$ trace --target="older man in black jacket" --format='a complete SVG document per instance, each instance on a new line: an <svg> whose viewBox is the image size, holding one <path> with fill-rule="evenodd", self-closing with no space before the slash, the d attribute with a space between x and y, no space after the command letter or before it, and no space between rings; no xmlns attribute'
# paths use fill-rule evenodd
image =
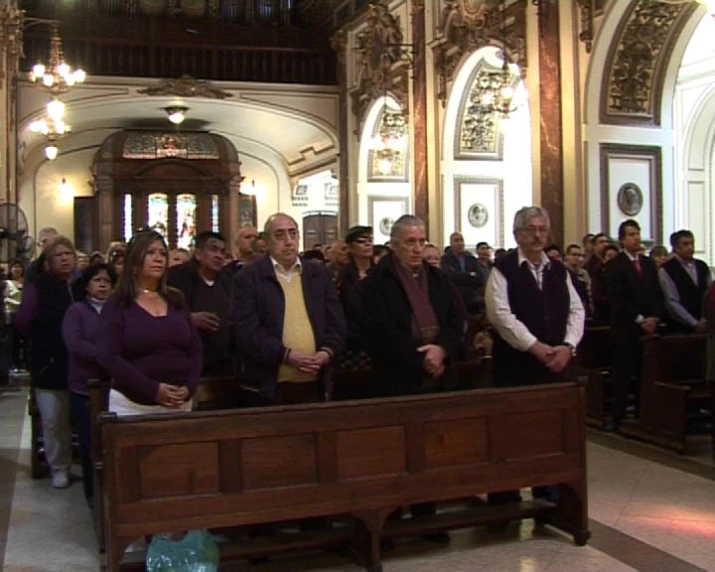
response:
<svg viewBox="0 0 715 572"><path fill-rule="evenodd" d="M362 330L365 348L372 360L374 374L380 380L383 395L404 395L439 389L451 389L457 384L452 362L458 353L463 330L463 322L456 306L449 281L444 273L423 261L422 257L426 242L424 225L418 217L406 215L396 221L391 232L391 252L363 282L363 313Z"/></svg>

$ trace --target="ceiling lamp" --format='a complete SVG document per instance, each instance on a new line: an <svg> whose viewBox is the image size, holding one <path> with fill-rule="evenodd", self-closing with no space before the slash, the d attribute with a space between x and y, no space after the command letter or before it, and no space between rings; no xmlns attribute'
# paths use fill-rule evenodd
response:
<svg viewBox="0 0 715 572"><path fill-rule="evenodd" d="M377 134L372 141L370 148L376 154L378 170L383 175L387 175L392 171L393 165L405 148L407 141L407 126L404 114L400 111L389 111L387 105L387 98L386 96L381 119Z"/></svg>
<svg viewBox="0 0 715 572"><path fill-rule="evenodd" d="M185 119L185 115L188 110L188 107L179 106L173 106L165 108L169 121L176 125L180 125Z"/></svg>
<svg viewBox="0 0 715 572"><path fill-rule="evenodd" d="M55 96L67 91L75 85L83 83L86 78L86 73L79 68L74 70L64 61L63 56L61 39L59 35L59 25L53 22L50 43L49 61L47 66L41 63L36 64L32 69L29 75L31 81L40 85L51 92Z"/></svg>
<svg viewBox="0 0 715 572"><path fill-rule="evenodd" d="M44 152L47 159L51 161L55 159L58 155L58 151L59 151L57 146L53 144L50 144L44 148Z"/></svg>
<svg viewBox="0 0 715 572"><path fill-rule="evenodd" d="M507 118L509 114L518 109L519 105L514 105L514 99L515 93L514 84L518 77L518 68L516 73L513 72L505 53L502 51L504 60L501 70L488 73L481 76L478 86L478 96L477 101L473 101L473 105L475 104L486 112L499 114L503 118Z"/></svg>

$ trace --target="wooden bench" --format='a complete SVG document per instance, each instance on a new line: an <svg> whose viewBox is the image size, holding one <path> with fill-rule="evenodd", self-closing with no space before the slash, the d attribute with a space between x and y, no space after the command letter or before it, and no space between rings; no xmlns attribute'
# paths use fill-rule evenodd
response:
<svg viewBox="0 0 715 572"><path fill-rule="evenodd" d="M118 572L127 545L144 535L193 529L210 529L343 514L352 514L352 527L313 534L312 546L346 543L354 558L370 572L381 571L380 537L411 535L538 516L571 534L579 546L588 541L585 435L585 396L583 384L563 383L533 387L499 388L393 398L215 412L190 412L160 416L122 417L107 412L101 416L105 485L104 491L108 571ZM385 519L396 508L407 504L463 498L493 491L559 483L561 495L557 506L541 500L501 506L488 506L392 522ZM223 547L222 561L272 552L252 540L242 545ZM312 544L303 537L294 546L304 548Z"/></svg>
<svg viewBox="0 0 715 572"><path fill-rule="evenodd" d="M643 337L643 362L641 379L639 419L632 421L625 419L621 425L621 432L673 450L681 454L686 452L688 434L702 433L711 416L711 387L705 378L706 364L706 335L698 334L683 335L651 336Z"/></svg>
<svg viewBox="0 0 715 572"><path fill-rule="evenodd" d="M587 409L586 420L587 424L602 429L605 423L612 392L611 375L610 367L611 361L610 328L606 326L586 327L581 343L580 342L578 349L574 372L578 375L582 375L588 377L588 384L586 390Z"/></svg>

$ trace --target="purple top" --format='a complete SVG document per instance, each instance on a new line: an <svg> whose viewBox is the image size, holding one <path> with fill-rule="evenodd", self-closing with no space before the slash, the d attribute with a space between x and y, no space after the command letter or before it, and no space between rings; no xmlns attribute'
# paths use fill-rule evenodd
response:
<svg viewBox="0 0 715 572"><path fill-rule="evenodd" d="M112 379L112 387L136 403L154 406L160 382L178 386L187 386L190 396L195 392L203 366L203 348L196 329L191 320L189 310L169 307L166 317L153 317L135 302L126 307L120 307L115 296L106 302L102 313L98 347L98 362Z"/></svg>
<svg viewBox="0 0 715 572"><path fill-rule="evenodd" d="M88 394L87 380L101 378L104 372L97 363L97 338L100 328L100 312L88 301L74 303L67 311L62 324L62 335L69 354L68 365L68 387L73 393Z"/></svg>
<svg viewBox="0 0 715 572"><path fill-rule="evenodd" d="M25 286L22 299L21 304L14 318L14 326L26 337L30 337L31 331L31 324L37 310L38 302L38 292L35 283L31 283Z"/></svg>

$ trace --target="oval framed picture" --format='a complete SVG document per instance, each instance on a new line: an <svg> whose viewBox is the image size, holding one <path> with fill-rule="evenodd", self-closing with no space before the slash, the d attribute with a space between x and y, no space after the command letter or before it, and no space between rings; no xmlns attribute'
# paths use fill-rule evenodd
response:
<svg viewBox="0 0 715 572"><path fill-rule="evenodd" d="M635 216L642 210L643 204L643 195L641 189L634 183L625 183L619 188L617 195L617 200L618 206L622 213L628 216Z"/></svg>
<svg viewBox="0 0 715 572"><path fill-rule="evenodd" d="M386 236L389 236L393 225L395 221L390 217L384 217L379 223L379 229L382 234Z"/></svg>
<svg viewBox="0 0 715 572"><path fill-rule="evenodd" d="M468 221L471 226L475 228L480 228L484 227L487 223L489 219L489 215L487 207L480 203L476 203L471 206L468 211L467 216Z"/></svg>

